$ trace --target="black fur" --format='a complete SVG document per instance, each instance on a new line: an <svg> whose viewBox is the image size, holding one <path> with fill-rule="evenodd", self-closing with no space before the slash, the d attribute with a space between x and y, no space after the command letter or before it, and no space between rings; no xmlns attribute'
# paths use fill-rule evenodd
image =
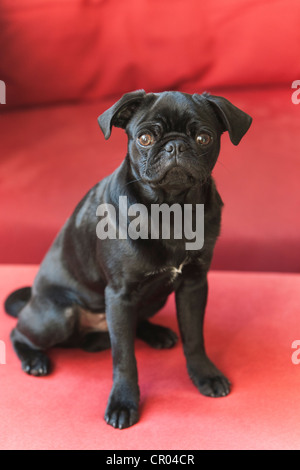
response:
<svg viewBox="0 0 300 470"><path fill-rule="evenodd" d="M251 118L224 98L208 95L190 95L177 92L149 93L139 90L125 95L99 118L99 124L106 138L110 136L112 126L124 127L128 136L128 150L125 159L116 171L92 188L78 205L58 235L42 263L32 287L19 290L9 296L5 304L6 311L14 316L18 315L18 323L11 336L14 347L26 373L38 376L50 373L50 362L45 351L55 346L81 347L89 352L112 347L114 380L105 415L107 423L118 428L125 428L137 422L139 394L134 346L135 334L155 348L170 348L176 343L177 337L171 330L149 323L149 318L162 308L171 292L175 292L178 319L189 375L200 392L208 396L223 396L229 393L229 382L206 356L203 335L203 321L207 296L207 276L213 253L214 246L220 231L222 203L211 174L219 154L221 133L228 131L233 144L237 145L251 124ZM201 249L186 250L186 238L176 239L173 235L168 239L99 239L96 234L98 219L96 211L99 204L112 204L118 209L119 196L127 196L128 204L141 203L150 208L152 204L190 204L195 208L197 204L204 204L204 245ZM171 220L171 235L175 226ZM149 146L142 144L149 138Z"/></svg>
<svg viewBox="0 0 300 470"><path fill-rule="evenodd" d="M25 287L17 290L10 294L5 301L4 306L6 312L10 315L14 317L17 317L19 313L29 300L31 296L31 287Z"/></svg>

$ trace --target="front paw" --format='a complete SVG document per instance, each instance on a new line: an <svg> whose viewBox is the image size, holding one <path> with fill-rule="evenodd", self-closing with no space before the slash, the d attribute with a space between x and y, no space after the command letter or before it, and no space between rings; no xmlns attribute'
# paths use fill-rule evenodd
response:
<svg viewBox="0 0 300 470"><path fill-rule="evenodd" d="M138 411L139 393L138 388L134 387L132 389L126 385L114 385L110 395L104 417L107 424L119 429L124 429L129 427L133 425L138 422L139 416Z"/></svg>
<svg viewBox="0 0 300 470"><path fill-rule="evenodd" d="M114 428L123 429L127 428L133 425L138 421L139 417L137 409L135 406L127 405L121 402L116 402L113 404L109 403L106 410L105 415L105 419L106 423L114 427Z"/></svg>
<svg viewBox="0 0 300 470"><path fill-rule="evenodd" d="M223 375L211 377L202 377L193 381L202 395L213 397L224 397L230 393L230 383L228 379Z"/></svg>
<svg viewBox="0 0 300 470"><path fill-rule="evenodd" d="M190 377L202 395L214 397L224 397L230 393L230 387L231 383L229 381L214 365L206 356L204 360L199 361L202 366L194 367L189 367L188 369Z"/></svg>

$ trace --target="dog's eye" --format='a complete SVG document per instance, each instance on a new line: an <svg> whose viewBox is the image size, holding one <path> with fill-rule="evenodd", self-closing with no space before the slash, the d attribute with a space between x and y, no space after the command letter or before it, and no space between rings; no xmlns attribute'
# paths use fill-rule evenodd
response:
<svg viewBox="0 0 300 470"><path fill-rule="evenodd" d="M197 135L196 140L198 144L206 146L207 145L212 141L212 137L209 134L205 133L201 133Z"/></svg>
<svg viewBox="0 0 300 470"><path fill-rule="evenodd" d="M146 147L152 145L154 141L154 138L152 134L142 134L138 139L138 143L143 146Z"/></svg>

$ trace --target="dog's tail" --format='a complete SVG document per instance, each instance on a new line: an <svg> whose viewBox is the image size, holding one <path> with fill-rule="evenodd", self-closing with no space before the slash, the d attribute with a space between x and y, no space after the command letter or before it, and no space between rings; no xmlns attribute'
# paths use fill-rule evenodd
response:
<svg viewBox="0 0 300 470"><path fill-rule="evenodd" d="M7 298L4 303L5 312L14 317L17 317L19 313L22 309L27 303L30 299L31 295L31 287L25 287L17 290L11 293Z"/></svg>

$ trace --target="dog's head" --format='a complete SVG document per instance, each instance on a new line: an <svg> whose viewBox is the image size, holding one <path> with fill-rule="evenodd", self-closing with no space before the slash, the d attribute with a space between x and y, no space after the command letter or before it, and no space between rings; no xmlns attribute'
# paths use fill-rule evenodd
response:
<svg viewBox="0 0 300 470"><path fill-rule="evenodd" d="M138 90L124 95L121 99L99 117L98 121L106 139L110 137L112 126L120 127L126 130L128 137L128 154L131 164L132 172L135 178L149 185L154 189L159 188L168 191L188 188L196 184L204 183L210 175L217 160L220 148L220 135L227 130L234 146L238 144L251 125L252 118L222 97L214 96L207 93L191 95L179 92L147 93L143 90Z"/></svg>

